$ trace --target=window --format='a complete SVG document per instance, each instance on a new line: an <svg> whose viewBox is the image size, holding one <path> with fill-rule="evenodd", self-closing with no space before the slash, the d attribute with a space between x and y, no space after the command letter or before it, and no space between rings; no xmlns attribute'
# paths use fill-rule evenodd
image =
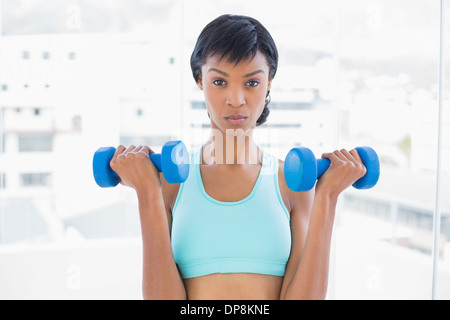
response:
<svg viewBox="0 0 450 320"><path fill-rule="evenodd" d="M206 104L202 101L192 101L191 104L191 108L194 109L206 109Z"/></svg>
<svg viewBox="0 0 450 320"><path fill-rule="evenodd" d="M50 182L51 174L52 173L22 173L21 175L20 173L21 186L24 187L34 187L38 186L49 187L51 186L51 180Z"/></svg>
<svg viewBox="0 0 450 320"><path fill-rule="evenodd" d="M0 139L0 154L5 152L5 145L6 137L5 137L6 135L5 134L1 134Z"/></svg>
<svg viewBox="0 0 450 320"><path fill-rule="evenodd" d="M140 144L151 146L157 153L167 140L182 139L191 149L203 142L211 127L202 94L192 79L189 58L200 30L212 19L225 12L254 16L268 28L277 44L280 57L278 70L271 89L270 114L266 123L259 128L261 146L283 160L291 147L310 147L316 156L335 149L369 145L377 151L381 162L381 181L372 189L363 191L350 188L340 196L333 234L328 299L450 299L450 142L450 7L447 0L441 25L439 1L415 0L271 1L267 0L229 1L191 0L187 6L184 0L112 1L94 5L86 1L75 6L56 0L49 0L58 10L3 0L0 69L19 72L0 72L0 89L8 99L0 99L0 253L5 272L0 274L0 298L141 298L141 243L136 197L132 190L122 187L99 189L93 181L91 165L93 152L100 146ZM27 96L10 89L18 86L26 89ZM111 290L111 279L115 279L116 290ZM89 17L102 16L101 22ZM444 57L440 61L441 44ZM17 249L25 244L28 250ZM444 81L441 88L439 74Z"/></svg>
<svg viewBox="0 0 450 320"><path fill-rule="evenodd" d="M122 135L120 138L120 144L122 144L126 146L133 145L145 145L149 146L162 147L166 141L172 140L170 136L134 136Z"/></svg>
<svg viewBox="0 0 450 320"><path fill-rule="evenodd" d="M18 147L19 152L49 152L53 151L53 141L54 137L53 134L39 133L33 134L20 134L18 137Z"/></svg>
<svg viewBox="0 0 450 320"><path fill-rule="evenodd" d="M0 189L6 188L6 174L0 172Z"/></svg>

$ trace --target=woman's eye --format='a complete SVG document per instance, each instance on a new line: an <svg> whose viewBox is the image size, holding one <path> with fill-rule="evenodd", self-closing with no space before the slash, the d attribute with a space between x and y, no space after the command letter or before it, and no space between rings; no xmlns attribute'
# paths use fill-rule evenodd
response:
<svg viewBox="0 0 450 320"><path fill-rule="evenodd" d="M247 85L251 87L257 87L259 84L259 82L254 80L251 80L247 82Z"/></svg>
<svg viewBox="0 0 450 320"><path fill-rule="evenodd" d="M212 83L216 86L222 86L226 84L227 83L223 80L217 79L219 80L214 80Z"/></svg>

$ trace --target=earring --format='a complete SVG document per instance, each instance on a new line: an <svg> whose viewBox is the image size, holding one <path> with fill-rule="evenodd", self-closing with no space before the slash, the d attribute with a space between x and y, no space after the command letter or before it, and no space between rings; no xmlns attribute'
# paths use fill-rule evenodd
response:
<svg viewBox="0 0 450 320"><path fill-rule="evenodd" d="M271 101L270 90L269 90L266 95L265 101L265 105L268 105Z"/></svg>

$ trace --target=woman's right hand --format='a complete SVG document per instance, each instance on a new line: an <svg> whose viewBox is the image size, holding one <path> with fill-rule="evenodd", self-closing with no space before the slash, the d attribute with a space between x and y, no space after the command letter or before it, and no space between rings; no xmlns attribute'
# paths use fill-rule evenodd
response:
<svg viewBox="0 0 450 320"><path fill-rule="evenodd" d="M119 145L110 162L111 168L119 175L121 184L135 189L138 194L148 194L152 192L160 192L161 188L161 183L160 176L158 171L150 159L148 155L155 152L146 146L137 146L139 147L131 146L126 149L123 145Z"/></svg>
<svg viewBox="0 0 450 320"><path fill-rule="evenodd" d="M343 191L366 174L367 170L364 165L358 153L355 149L348 151L345 149L337 150L332 153L325 153L321 156L330 160L330 165L329 167L318 181L316 187L316 191L325 189L330 194L336 197Z"/></svg>

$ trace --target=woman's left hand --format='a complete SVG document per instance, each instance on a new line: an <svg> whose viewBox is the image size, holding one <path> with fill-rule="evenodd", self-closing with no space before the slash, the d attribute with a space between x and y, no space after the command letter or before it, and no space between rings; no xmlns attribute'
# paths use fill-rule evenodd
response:
<svg viewBox="0 0 450 320"><path fill-rule="evenodd" d="M330 166L326 171L319 179L316 186L316 192L327 192L329 195L337 197L343 191L359 179L365 175L367 171L358 153L355 149L348 151L343 149L341 150L337 150L332 153L324 153L322 157L330 160Z"/></svg>

